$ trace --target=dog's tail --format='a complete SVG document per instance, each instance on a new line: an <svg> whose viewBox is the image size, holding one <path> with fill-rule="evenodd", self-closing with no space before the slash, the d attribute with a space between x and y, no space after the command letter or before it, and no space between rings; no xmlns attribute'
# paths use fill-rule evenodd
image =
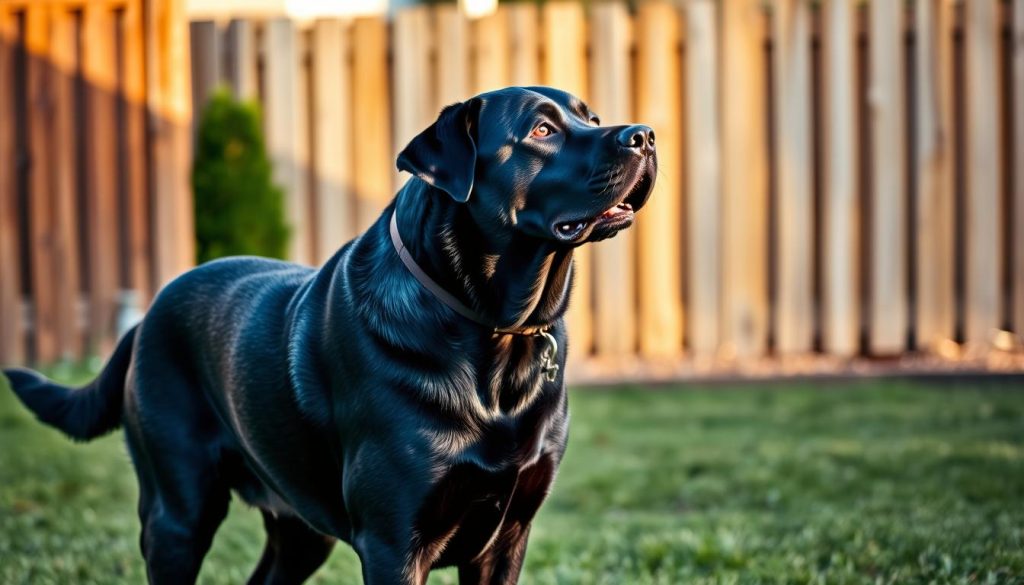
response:
<svg viewBox="0 0 1024 585"><path fill-rule="evenodd" d="M132 327L120 340L113 355L97 378L90 383L77 389L57 384L38 373L27 369L4 369L3 373L21 402L34 413L39 420L62 431L71 438L78 441L86 441L110 432L120 426L123 407L125 381L131 358L136 327Z"/></svg>

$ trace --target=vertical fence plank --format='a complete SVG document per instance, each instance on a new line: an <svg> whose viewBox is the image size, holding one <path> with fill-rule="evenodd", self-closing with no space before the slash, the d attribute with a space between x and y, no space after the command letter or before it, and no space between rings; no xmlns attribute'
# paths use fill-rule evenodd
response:
<svg viewBox="0 0 1024 585"><path fill-rule="evenodd" d="M229 23L224 36L224 45L225 59L223 77L230 85L235 98L241 100L251 100L257 97L256 49L253 23L247 20L233 19Z"/></svg>
<svg viewBox="0 0 1024 585"><path fill-rule="evenodd" d="M594 244L592 250L594 281L594 344L596 354L605 358L632 354L636 347L636 297L635 238L633 230L626 230L610 240ZM625 5L620 3L600 3L592 7L590 32L591 38L590 107L601 116L603 125L630 124L632 116L630 69L631 22ZM644 258L644 262L655 262L657 258Z"/></svg>
<svg viewBox="0 0 1024 585"><path fill-rule="evenodd" d="M358 137L360 142L358 147L354 149L354 182L357 205L357 232L362 232L375 221L392 196L391 183L391 170L393 162L391 144L391 119L388 100L380 98L390 94L387 67L388 44L387 23L383 18L357 18L354 23L352 36L354 53L353 78L359 81L352 85L354 89L352 111L356 113L352 121L353 136Z"/></svg>
<svg viewBox="0 0 1024 585"><path fill-rule="evenodd" d="M995 0L974 0L965 4L966 118L966 171L967 179L966 248L966 307L964 332L967 343L986 342L1000 323L1000 200L999 96L997 75L998 53L997 5Z"/></svg>
<svg viewBox="0 0 1024 585"><path fill-rule="evenodd" d="M33 353L34 360L39 363L52 363L57 357L56 310L54 262L54 213L49 164L52 130L52 97L49 85L51 74L49 62L49 14L46 6L38 4L28 7L25 18L25 46L27 58L29 172L29 195L28 200L30 273L32 297Z"/></svg>
<svg viewBox="0 0 1024 585"><path fill-rule="evenodd" d="M351 203L352 153L349 91L352 84L347 56L348 46L347 32L339 19L317 21L312 32L313 113L314 147L312 155L312 165L316 172L317 224L316 262L323 263L354 235L354 218Z"/></svg>
<svg viewBox="0 0 1024 585"><path fill-rule="evenodd" d="M16 159L14 124L5 124L0 127L0 266L6 267L0 280L0 330L0 362L7 364L22 364L25 359L23 340L24 331L20 307L21 291L18 245L18 220L15 165ZM17 26L13 14L0 5L0 87L4 88L0 93L0 120L14 120L16 115L13 92L8 89L15 87L14 72L14 48L17 41Z"/></svg>
<svg viewBox="0 0 1024 585"><path fill-rule="evenodd" d="M146 91L151 131L150 135L153 221L151 226L154 252L154 284L159 287L195 263L195 256L193 204L190 177L192 155L191 126L192 113L189 68L190 64L187 22L182 3L171 0L149 0L146 11L147 60L146 65Z"/></svg>
<svg viewBox="0 0 1024 585"><path fill-rule="evenodd" d="M503 6L508 13L510 59L509 64L509 82L514 85L526 86L540 83L539 60L539 38L538 34L539 20L537 5L530 3L512 3Z"/></svg>
<svg viewBox="0 0 1024 585"><path fill-rule="evenodd" d="M115 97L116 83L115 18L108 5L91 5L86 8L84 16L83 59L83 71L88 90L87 125L88 131L87 162L87 213L89 228L90 287L89 292L90 316L88 329L93 350L105 354L112 350L116 301L119 281L118 266L119 253L117 238L119 221L117 199L117 174L116 133L111 130L117 127L117 117Z"/></svg>
<svg viewBox="0 0 1024 585"><path fill-rule="evenodd" d="M206 105L221 80L220 63L221 50L217 23L213 21L191 21L190 26L190 44L193 110L196 114L193 125L196 132Z"/></svg>
<svg viewBox="0 0 1024 585"><path fill-rule="evenodd" d="M907 321L907 272L904 252L906 240L906 206L904 177L905 143L903 42L904 24L902 3L877 1L870 5L870 86L869 91L872 145L871 233L870 324L870 351L876 354L897 354L905 348Z"/></svg>
<svg viewBox="0 0 1024 585"><path fill-rule="evenodd" d="M76 121L76 73L78 69L77 21L64 7L53 7L51 15L51 38L50 57L53 74L52 84L53 100L53 143L48 159L54 183L54 219L55 237L54 246L55 276L53 285L56 299L55 316L57 327L59 354L64 359L83 357L78 313L80 293L78 214L77 204L78 184L77 146L84 137L78 135ZM144 184L139 196L147 195ZM137 147L144 155L144 144Z"/></svg>
<svg viewBox="0 0 1024 585"><path fill-rule="evenodd" d="M1014 210L1013 229L1014 273L1013 283L1014 299L1013 314L1015 332L1019 335L1024 335L1024 0L1014 0L1013 6L1012 59L1012 95L1014 99L1013 117L1014 121L1013 136L1013 206Z"/></svg>
<svg viewBox="0 0 1024 585"><path fill-rule="evenodd" d="M768 174L763 34L764 18L760 2L756 0L736 0L722 3L722 78L723 162L722 173L724 214L723 275L724 344L734 356L743 357L759 355L766 349L768 315L766 254Z"/></svg>
<svg viewBox="0 0 1024 585"><path fill-rule="evenodd" d="M140 303L147 304L151 297L150 232L147 224L150 215L148 193L147 168L145 152L147 140L145 112L145 49L143 21L143 7L141 2L128 2L121 20L121 35L124 40L122 56L122 69L124 73L122 92L124 101L125 130L126 144L124 150L126 160L121 162L125 168L128 203L128 235L131 288L138 294Z"/></svg>
<svg viewBox="0 0 1024 585"><path fill-rule="evenodd" d="M469 69L469 38L468 23L457 6L453 4L439 4L434 6L436 29L436 58L437 70L435 90L435 101L430 113L437 115L444 106L464 100L470 96Z"/></svg>
<svg viewBox="0 0 1024 585"><path fill-rule="evenodd" d="M822 340L824 352L840 356L852 356L859 350L859 276L858 271L860 244L858 236L860 219L858 199L856 117L854 80L856 68L854 48L856 16L854 0L826 0L824 8L823 62L824 108L824 179L822 236L824 249L822 278L823 304Z"/></svg>
<svg viewBox="0 0 1024 585"><path fill-rule="evenodd" d="M304 174L306 170L303 157L306 128L296 117L307 108L302 100L300 63L301 55L299 50L297 33L291 20L279 18L267 22L264 36L265 74L264 123L267 147L275 172L275 181L284 188L288 222L292 230L288 254L290 261L310 264L312 260L309 250L309 208L308 193Z"/></svg>
<svg viewBox="0 0 1024 585"><path fill-rule="evenodd" d="M477 94L502 88L508 85L509 74L508 35L507 13L504 7L500 7L495 12L472 22L475 57L473 61L473 93Z"/></svg>
<svg viewBox="0 0 1024 585"><path fill-rule="evenodd" d="M640 5L635 36L637 46L636 97L636 120L650 125L655 133L659 164L659 170L654 193L638 219L636 230L637 285L639 300L638 333L640 354L650 358L675 358L681 354L683 333L682 290L682 235L681 231L683 160L681 145L682 111L680 107L682 65L679 51L680 35L680 12L676 6L667 2L649 2ZM706 78L701 83L710 83Z"/></svg>
<svg viewBox="0 0 1024 585"><path fill-rule="evenodd" d="M812 227L814 208L812 193L813 160L811 151L810 8L808 0L775 0L773 18L774 30L775 110L777 182L776 187L778 208L776 234L778 251L776 339L778 351L782 354L807 353L811 348L813 322L812 283L813 248Z"/></svg>
<svg viewBox="0 0 1024 585"><path fill-rule="evenodd" d="M954 285L955 240L953 172L954 164L951 66L953 61L952 3L948 0L916 0L916 13L915 95L916 133L916 158L913 171L917 177L916 186L917 259L915 264L918 296L916 331L918 342L923 348L935 349L942 341L953 339L955 324Z"/></svg>
<svg viewBox="0 0 1024 585"><path fill-rule="evenodd" d="M586 77L586 25L582 5L576 2L555 1L542 4L542 33L544 53L543 83L563 89L585 100L588 83ZM571 358L582 358L591 352L593 336L591 249L585 246L574 250L573 276L574 284L573 296L566 317L571 340L570 353Z"/></svg>
<svg viewBox="0 0 1024 585"><path fill-rule="evenodd" d="M410 140L430 124L436 116L437 112L432 111L430 97L433 93L431 86L430 52L432 40L429 8L426 4L402 9L397 12L393 20L394 32L392 39L393 71L392 80L394 91L393 107L394 135L391 160L395 160L399 151L405 147ZM397 189L408 177L392 166L394 181L393 187Z"/></svg>
<svg viewBox="0 0 1024 585"><path fill-rule="evenodd" d="M687 328L688 344L694 356L701 359L712 357L718 349L720 340L721 254L721 173L719 128L718 55L716 4L713 0L688 0L686 16L686 135L688 218L688 295Z"/></svg>

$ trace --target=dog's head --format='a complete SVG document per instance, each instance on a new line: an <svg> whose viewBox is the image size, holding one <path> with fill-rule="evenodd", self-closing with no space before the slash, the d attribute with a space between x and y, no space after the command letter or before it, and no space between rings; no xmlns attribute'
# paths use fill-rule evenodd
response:
<svg viewBox="0 0 1024 585"><path fill-rule="evenodd" d="M635 214L646 202L653 188L657 167L654 132L646 125L601 126L598 117L579 99L563 91L545 87L513 87L483 94L444 109L435 123L413 139L397 158L398 169L410 172L469 208L478 225L489 231L511 230L569 245L609 238L633 223Z"/></svg>

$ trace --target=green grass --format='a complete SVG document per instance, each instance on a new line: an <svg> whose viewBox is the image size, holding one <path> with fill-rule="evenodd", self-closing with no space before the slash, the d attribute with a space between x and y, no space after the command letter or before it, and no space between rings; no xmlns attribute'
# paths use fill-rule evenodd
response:
<svg viewBox="0 0 1024 585"><path fill-rule="evenodd" d="M904 382L866 382L789 388L635 389L573 391L571 444L552 495L536 522L522 582L532 584L818 583L1024 583L1024 388L971 385L926 386ZM5 388L0 388L0 583L140 583L145 580L137 543L134 477L119 433L87 445L74 445L30 419ZM201 583L243 583L263 547L258 513L236 502L204 565ZM313 580L317 583L358 583L358 560L348 547L342 544ZM457 582L451 570L433 574L431 584Z"/></svg>

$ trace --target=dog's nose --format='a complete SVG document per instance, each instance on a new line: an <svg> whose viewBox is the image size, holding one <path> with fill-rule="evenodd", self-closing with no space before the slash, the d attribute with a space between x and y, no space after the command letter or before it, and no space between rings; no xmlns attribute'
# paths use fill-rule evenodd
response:
<svg viewBox="0 0 1024 585"><path fill-rule="evenodd" d="M618 143L625 148L636 149L646 152L653 151L655 142L655 138L654 131L649 127L645 125L632 125L626 127L619 132L617 136Z"/></svg>

